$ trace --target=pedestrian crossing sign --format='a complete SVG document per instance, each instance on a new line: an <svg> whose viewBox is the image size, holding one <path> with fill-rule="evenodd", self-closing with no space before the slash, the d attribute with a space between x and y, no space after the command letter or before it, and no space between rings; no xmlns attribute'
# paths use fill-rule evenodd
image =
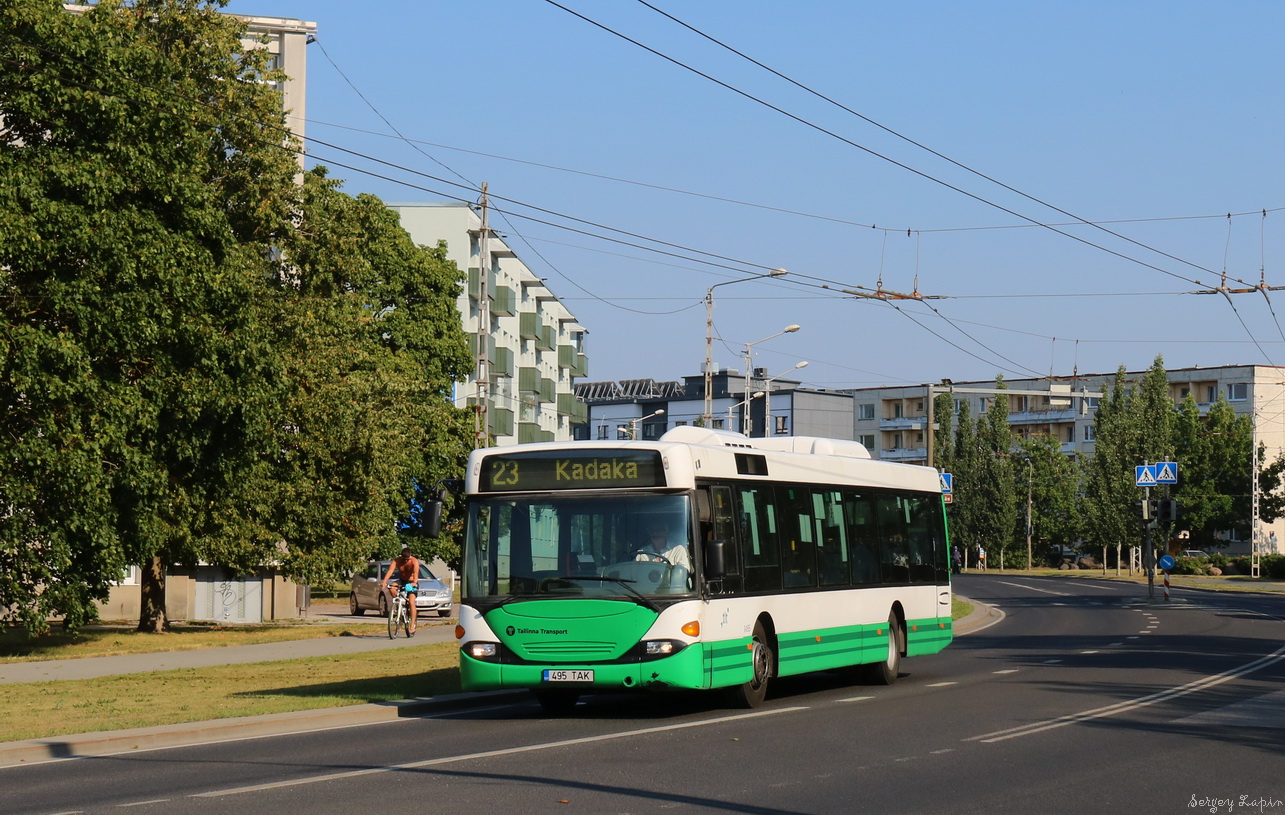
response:
<svg viewBox="0 0 1285 815"><path fill-rule="evenodd" d="M1157 484L1177 484L1178 480L1177 474L1178 470L1178 466L1176 462L1158 462L1155 466L1156 473L1155 480Z"/></svg>
<svg viewBox="0 0 1285 815"><path fill-rule="evenodd" d="M1141 465L1135 467L1136 485L1140 487L1149 487L1157 485L1157 474L1155 465Z"/></svg>
<svg viewBox="0 0 1285 815"><path fill-rule="evenodd" d="M953 474L946 472L939 473L939 477L941 492L948 495L953 492Z"/></svg>

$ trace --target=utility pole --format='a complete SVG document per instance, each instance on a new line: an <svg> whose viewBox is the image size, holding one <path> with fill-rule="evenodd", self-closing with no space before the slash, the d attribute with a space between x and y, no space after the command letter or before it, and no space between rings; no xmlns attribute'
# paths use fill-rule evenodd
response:
<svg viewBox="0 0 1285 815"><path fill-rule="evenodd" d="M488 346L490 338L489 282L491 260L489 256L488 183L483 181L481 188L480 214L481 218L481 230L479 238L479 253L478 314L476 330L477 347L475 377L476 393L475 414L475 449L489 447L489 387L490 363Z"/></svg>

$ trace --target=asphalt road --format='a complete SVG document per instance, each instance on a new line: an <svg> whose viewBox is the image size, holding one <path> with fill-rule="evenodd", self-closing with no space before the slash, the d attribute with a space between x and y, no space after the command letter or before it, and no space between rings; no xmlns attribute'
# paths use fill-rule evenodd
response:
<svg viewBox="0 0 1285 815"><path fill-rule="evenodd" d="M958 592L999 606L1004 616L937 655L904 660L901 679L892 688L855 685L837 674L778 680L765 707L755 711L725 710L711 694L590 697L566 718L551 718L526 697L500 697L482 704L384 723L0 770L0 812L259 812L346 813L391 808L430 813L637 813L661 811L779 813L907 813L1264 812L1285 815L1285 597L1194 593L1168 604L1147 601L1145 585L967 574L958 580Z"/></svg>

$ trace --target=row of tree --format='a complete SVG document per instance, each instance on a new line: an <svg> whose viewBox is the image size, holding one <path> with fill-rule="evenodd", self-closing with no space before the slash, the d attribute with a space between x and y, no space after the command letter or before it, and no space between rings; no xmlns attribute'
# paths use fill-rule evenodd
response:
<svg viewBox="0 0 1285 815"><path fill-rule="evenodd" d="M1052 547L1070 547L1103 555L1142 543L1142 529L1133 506L1143 495L1135 480L1135 466L1160 461L1179 462L1180 483L1168 492L1181 506L1181 518L1174 528L1187 532L1190 548L1225 546L1225 533L1234 532L1242 539L1250 533L1252 477L1260 479L1260 517L1265 523L1280 517L1285 506L1285 458L1267 462L1262 446L1254 453L1252 417L1238 415L1223 397L1203 412L1190 395L1175 409L1163 360L1159 356L1140 380L1129 381L1122 367L1099 405L1094 422L1095 454L1074 460L1061 452L1061 441L1047 434L1015 438L1008 423L1008 406L1002 378L997 381L997 395L983 415L973 418L965 401L956 415L950 393L936 395L935 414L942 418L936 431L937 466L954 474L954 499L949 512L953 540L971 552L984 545L993 560L1019 567L1027 562L1028 515L1036 556Z"/></svg>
<svg viewBox="0 0 1285 815"><path fill-rule="evenodd" d="M69 14L58 0L9 0L0 11L0 616L39 633L52 615L82 625L130 565L144 565L141 629L165 628L164 579L168 564L214 564L242 573L272 563L299 580L315 582L347 572L366 558L397 549L416 491L461 471L469 440L467 415L452 406L451 389L472 367L455 305L462 275L439 248L417 247L378 198L346 196L321 168L303 173L266 50L243 47L243 22L200 0L103 0L81 14Z"/></svg>

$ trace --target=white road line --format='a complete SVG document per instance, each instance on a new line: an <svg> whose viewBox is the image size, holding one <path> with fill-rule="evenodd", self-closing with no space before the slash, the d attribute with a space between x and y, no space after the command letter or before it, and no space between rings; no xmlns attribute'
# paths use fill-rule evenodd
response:
<svg viewBox="0 0 1285 815"><path fill-rule="evenodd" d="M876 697L870 696L859 696L857 697L852 697L836 700L839 702L852 702L863 701L870 700Z"/></svg>
<svg viewBox="0 0 1285 815"><path fill-rule="evenodd" d="M992 672L995 674L1011 674L1019 672L1020 669L1006 669L1004 670L999 670Z"/></svg>
<svg viewBox="0 0 1285 815"><path fill-rule="evenodd" d="M1074 714L967 738L963 741L976 741L991 743L1042 732L1072 724L1108 717L1142 708L1214 687L1273 664L1285 657L1285 645L1272 653L1234 669L1199 679L1181 686L1134 699Z"/></svg>
<svg viewBox="0 0 1285 815"><path fill-rule="evenodd" d="M1069 593L1053 591L1051 590L1038 588L1022 584L1003 581L997 581L1001 584L1057 596L1071 596Z"/></svg>
<svg viewBox="0 0 1285 815"><path fill-rule="evenodd" d="M931 683L924 686L926 687L944 687L959 684L955 681L943 681L945 682Z"/></svg>
<svg viewBox="0 0 1285 815"><path fill-rule="evenodd" d="M724 723L809 709L803 705L692 722L627 731L476 753L448 756L416 762L320 775L305 778L197 793L187 797L205 798L292 787L376 774L416 769L473 760L512 755L554 748L585 744Z"/></svg>

